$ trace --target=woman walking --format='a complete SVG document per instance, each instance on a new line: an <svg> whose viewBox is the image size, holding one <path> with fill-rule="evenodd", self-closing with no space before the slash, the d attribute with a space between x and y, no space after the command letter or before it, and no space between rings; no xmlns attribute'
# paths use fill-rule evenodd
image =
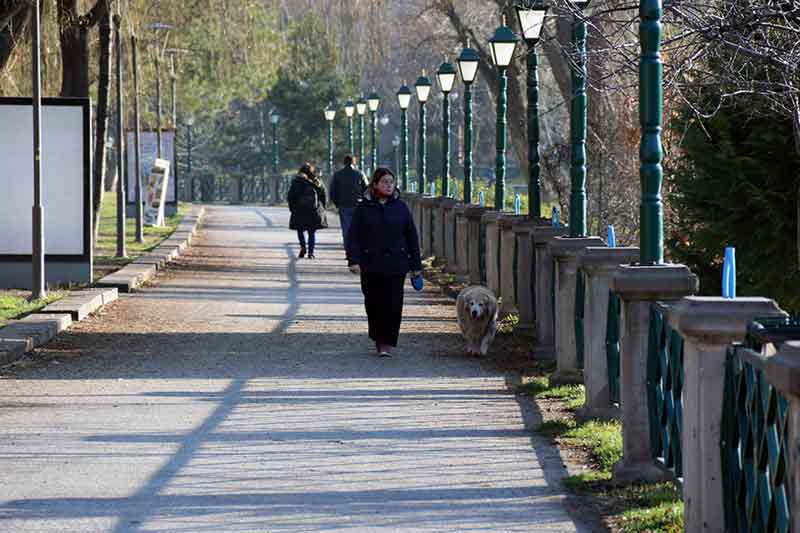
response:
<svg viewBox="0 0 800 533"><path fill-rule="evenodd" d="M392 348L397 346L402 314L405 277L411 271L415 277L421 274L420 250L417 231L407 204L399 198L399 193L395 187L395 177L389 169L379 167L374 173L363 200L355 210L347 239L348 266L351 272L361 276L361 286L364 296L369 328L369 336L375 343L377 353L381 356L390 356Z"/></svg>
<svg viewBox="0 0 800 533"><path fill-rule="evenodd" d="M314 259L315 241L315 231L328 227L325 209L327 202L326 192L323 184L316 174L316 170L313 164L306 162L302 166L293 181L288 193L288 203L291 214L289 228L297 231L300 248L298 258L303 258L307 255L309 259ZM307 231L308 237L307 242L305 235Z"/></svg>

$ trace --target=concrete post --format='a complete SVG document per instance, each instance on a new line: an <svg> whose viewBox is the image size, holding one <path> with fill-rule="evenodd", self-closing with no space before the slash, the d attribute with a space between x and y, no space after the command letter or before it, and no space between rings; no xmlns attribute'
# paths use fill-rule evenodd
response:
<svg viewBox="0 0 800 533"><path fill-rule="evenodd" d="M241 177L233 177L231 180L230 203L234 204L238 204L242 203L242 181Z"/></svg>
<svg viewBox="0 0 800 533"><path fill-rule="evenodd" d="M483 215L487 212L487 208L473 205L469 205L465 211L468 227L467 235L468 245L468 259L467 257L469 282L472 286L481 284L480 265L480 255L482 252L480 248L480 228Z"/></svg>
<svg viewBox="0 0 800 533"><path fill-rule="evenodd" d="M525 217L521 219L515 219L512 225L512 230L515 236L518 251L517 286L516 302L519 319L515 331L525 334L533 334L535 330L535 309L534 300L535 284L534 251L532 227L548 224L545 220L539 218L535 219Z"/></svg>
<svg viewBox="0 0 800 533"><path fill-rule="evenodd" d="M578 413L581 418L587 419L594 418L606 420L619 417L619 407L613 404L610 397L606 345L606 334L611 277L621 264L630 264L639 260L639 248L629 247L612 248L604 247L587 247L577 255L577 268L585 273L584 349L584 367L585 403Z"/></svg>
<svg viewBox="0 0 800 533"><path fill-rule="evenodd" d="M557 237L547 245L555 263L555 346L557 365L557 370L550 378L550 384L583 384L583 373L578 364L575 330L575 304L577 269L577 255L587 247L602 247L605 243L600 237Z"/></svg>
<svg viewBox="0 0 800 533"><path fill-rule="evenodd" d="M655 465L650 455L650 441L647 386L647 363L649 343L649 318L651 303L658 301L673 301L696 292L698 288L698 279L685 265L673 264L650 266L637 266L621 265L612 278L611 288L621 297L620 378L620 400L622 412L623 458L614 466L612 480L619 485L639 481L659 481L669 479L669 474Z"/></svg>
<svg viewBox="0 0 800 533"><path fill-rule="evenodd" d="M566 235L568 231L567 227L537 226L531 229L534 245L535 289L534 293L535 305L535 317L537 345L535 351L536 359L555 359L555 327L552 292L554 284L553 261L548 245L555 238Z"/></svg>
<svg viewBox="0 0 800 533"><path fill-rule="evenodd" d="M418 206L419 195L415 193L407 192L402 192L401 198L405 201L408 206L410 212L415 225L417 227L417 231L419 231L419 227ZM420 237L418 234L418 238Z"/></svg>
<svg viewBox="0 0 800 533"><path fill-rule="evenodd" d="M485 251L485 259L486 285L496 296L500 297L500 285L499 256L501 243L500 242L500 234L498 222L498 218L504 215L501 211L488 211L483 216L482 221L486 226Z"/></svg>
<svg viewBox="0 0 800 533"><path fill-rule="evenodd" d="M516 220L527 219L527 215L521 215L505 214L498 218L498 227L500 235L500 261L499 282L501 302L500 311L501 316L518 313L516 291L516 281L514 273L514 268L516 241L516 235L513 229L513 225Z"/></svg>
<svg viewBox="0 0 800 533"><path fill-rule="evenodd" d="M724 516L721 457L719 446L725 378L726 351L730 343L743 341L746 333L747 323L757 317L786 315L773 300L762 298L747 298L725 299L717 297L686 297L670 308L668 318L671 326L681 334L684 340L684 365L682 451L683 473L684 527L686 531L724 531Z"/></svg>
<svg viewBox="0 0 800 533"><path fill-rule="evenodd" d="M789 447L787 470L788 477L787 484L789 495L789 502L791 531L800 531L800 444L800 390L800 341L795 340L783 342L777 354L767 359L763 369L768 380L789 400L788 441L793 444Z"/></svg>
<svg viewBox="0 0 800 533"><path fill-rule="evenodd" d="M456 231L456 237L454 240L454 252L456 257L455 266L453 273L458 277L463 277L468 275L469 271L468 257L470 242L468 232L469 225L466 213L468 206L459 202L453 209Z"/></svg>
<svg viewBox="0 0 800 533"><path fill-rule="evenodd" d="M434 209L436 199L431 197L423 197L420 202L421 208L421 217L422 223L420 226L421 237L422 257L425 258L434 255L433 245L431 231L433 220L432 210Z"/></svg>
<svg viewBox="0 0 800 533"><path fill-rule="evenodd" d="M441 235L439 249L441 253L438 255L443 263L443 269L447 272L454 271L455 247L454 233L455 223L453 208L457 204L457 200L447 197L441 197L439 204L439 226Z"/></svg>

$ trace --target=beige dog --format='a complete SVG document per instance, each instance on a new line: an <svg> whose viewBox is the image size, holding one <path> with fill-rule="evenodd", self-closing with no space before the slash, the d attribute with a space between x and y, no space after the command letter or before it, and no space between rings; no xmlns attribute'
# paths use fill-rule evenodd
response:
<svg viewBox="0 0 800 533"><path fill-rule="evenodd" d="M472 355L486 355L496 333L496 323L498 310L496 298L490 289L484 286L475 285L464 288L459 294L457 300L457 316L459 325L466 342L467 354Z"/></svg>

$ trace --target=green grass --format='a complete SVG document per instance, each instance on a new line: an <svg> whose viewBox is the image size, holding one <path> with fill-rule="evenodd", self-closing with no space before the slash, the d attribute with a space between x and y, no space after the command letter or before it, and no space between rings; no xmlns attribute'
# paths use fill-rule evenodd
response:
<svg viewBox="0 0 800 533"><path fill-rule="evenodd" d="M525 384L517 387L517 392L543 399L556 399L568 401L567 408L574 409L583 405L585 401L585 389L583 385L563 385L554 387L550 387L549 378L545 376L538 376Z"/></svg>
<svg viewBox="0 0 800 533"><path fill-rule="evenodd" d="M22 297L8 294L0 294L0 327L4 326L11 320L22 318L41 309L47 305L64 297L66 293L63 291L50 291L45 299L40 300L30 301Z"/></svg>
<svg viewBox="0 0 800 533"><path fill-rule="evenodd" d="M116 242L117 238L116 223L116 193L106 193L103 203L97 240L95 247L95 278L100 277L129 263L137 257L151 250L172 234L188 209L190 204L179 202L177 215L165 218L165 227L144 227L144 243L137 243L135 239L135 219L129 217L126 221L126 238L127 258L116 258Z"/></svg>
<svg viewBox="0 0 800 533"><path fill-rule="evenodd" d="M575 444L590 450L594 458L603 470L609 470L622 456L622 441L621 424L617 421L603 422L591 420L577 426L564 434L563 438Z"/></svg>

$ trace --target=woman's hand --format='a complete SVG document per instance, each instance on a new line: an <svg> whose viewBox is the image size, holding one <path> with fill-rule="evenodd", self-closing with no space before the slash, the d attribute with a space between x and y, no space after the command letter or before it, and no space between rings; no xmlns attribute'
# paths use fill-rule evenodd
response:
<svg viewBox="0 0 800 533"><path fill-rule="evenodd" d="M350 272L355 275L360 275L361 273L360 265L356 264L355 265L351 265L348 267Z"/></svg>

